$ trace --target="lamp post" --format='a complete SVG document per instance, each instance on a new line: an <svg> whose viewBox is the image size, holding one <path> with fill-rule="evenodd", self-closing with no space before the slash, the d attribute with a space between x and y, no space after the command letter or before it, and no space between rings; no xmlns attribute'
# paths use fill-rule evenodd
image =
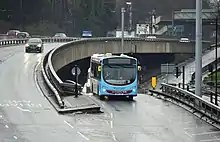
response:
<svg viewBox="0 0 220 142"><path fill-rule="evenodd" d="M20 21L21 19L20 24L20 29L22 32L23 28L23 0L20 0L20 19L21 17Z"/></svg>
<svg viewBox="0 0 220 142"><path fill-rule="evenodd" d="M217 75L218 65L217 61L218 57L217 49L218 51L217 47L218 49L218 18L219 14L218 16L219 12L219 0L217 2L217 9L216 18L215 23L216 21L215 25L216 23L216 30L215 45L216 45L215 48L215 105L218 105L218 99L217 84L217 78L218 80Z"/></svg>
<svg viewBox="0 0 220 142"><path fill-rule="evenodd" d="M124 17L125 9L123 6L121 9L121 45L122 55L124 52Z"/></svg>
<svg viewBox="0 0 220 142"><path fill-rule="evenodd" d="M132 2L126 2L126 3L129 7L129 30L131 33L132 29Z"/></svg>
<svg viewBox="0 0 220 142"><path fill-rule="evenodd" d="M196 64L195 81L195 93L196 95L201 97L202 96L201 91L202 76L201 71L202 73L202 0L196 0L196 54L195 52L196 56Z"/></svg>

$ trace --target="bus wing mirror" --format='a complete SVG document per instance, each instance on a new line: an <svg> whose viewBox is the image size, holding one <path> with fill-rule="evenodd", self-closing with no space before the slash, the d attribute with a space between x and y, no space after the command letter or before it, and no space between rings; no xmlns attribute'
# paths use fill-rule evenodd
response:
<svg viewBox="0 0 220 142"><path fill-rule="evenodd" d="M101 66L98 66L98 72L101 72Z"/></svg>
<svg viewBox="0 0 220 142"><path fill-rule="evenodd" d="M142 70L141 66L138 66L138 71L141 71Z"/></svg>

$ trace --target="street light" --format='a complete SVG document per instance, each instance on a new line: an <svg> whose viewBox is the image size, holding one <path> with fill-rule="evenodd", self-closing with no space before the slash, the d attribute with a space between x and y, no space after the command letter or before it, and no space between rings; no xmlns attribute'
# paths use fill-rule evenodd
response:
<svg viewBox="0 0 220 142"><path fill-rule="evenodd" d="M21 19L20 26L20 30L23 30L23 0L20 0L20 14L21 18L20 21Z"/></svg>
<svg viewBox="0 0 220 142"><path fill-rule="evenodd" d="M122 49L122 55L124 52L124 17L125 9L123 6L121 9L121 49L122 47L121 51Z"/></svg>
<svg viewBox="0 0 220 142"><path fill-rule="evenodd" d="M129 5L129 30L131 33L132 29L132 2L126 2L127 5Z"/></svg>

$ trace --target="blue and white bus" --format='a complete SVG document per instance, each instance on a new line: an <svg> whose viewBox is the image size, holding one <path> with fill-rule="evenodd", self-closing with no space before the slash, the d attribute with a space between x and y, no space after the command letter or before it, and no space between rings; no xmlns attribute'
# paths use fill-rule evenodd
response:
<svg viewBox="0 0 220 142"><path fill-rule="evenodd" d="M99 95L99 96L102 101L106 96L125 96L129 98L129 100L133 100L133 96L137 96L138 82L138 70L141 70L141 67L139 66L136 58L121 54L120 56L114 55L113 56L110 52L105 54L94 54L91 58L89 72L89 83L90 89L93 94L95 94Z"/></svg>

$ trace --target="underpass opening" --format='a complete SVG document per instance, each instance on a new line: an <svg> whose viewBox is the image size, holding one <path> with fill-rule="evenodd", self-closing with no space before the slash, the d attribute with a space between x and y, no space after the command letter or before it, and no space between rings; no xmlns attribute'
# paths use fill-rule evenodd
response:
<svg viewBox="0 0 220 142"><path fill-rule="evenodd" d="M140 74L138 75L139 79L139 82L140 84L145 82L151 78L152 76L156 76L160 74L160 68L161 64L168 63L178 63L183 61L187 59L192 56L194 55L192 54L183 54L163 53L129 53L125 55L128 55L137 58L139 62L142 67L142 71L138 73ZM71 72L72 68L76 65L81 69L81 72L78 78L79 79L78 82L79 84L84 85L86 82L87 81L88 69L90 65L90 57L88 57L83 59L75 61L63 67L57 71L57 74L64 83L66 79L67 80L71 80L75 81L74 77Z"/></svg>

